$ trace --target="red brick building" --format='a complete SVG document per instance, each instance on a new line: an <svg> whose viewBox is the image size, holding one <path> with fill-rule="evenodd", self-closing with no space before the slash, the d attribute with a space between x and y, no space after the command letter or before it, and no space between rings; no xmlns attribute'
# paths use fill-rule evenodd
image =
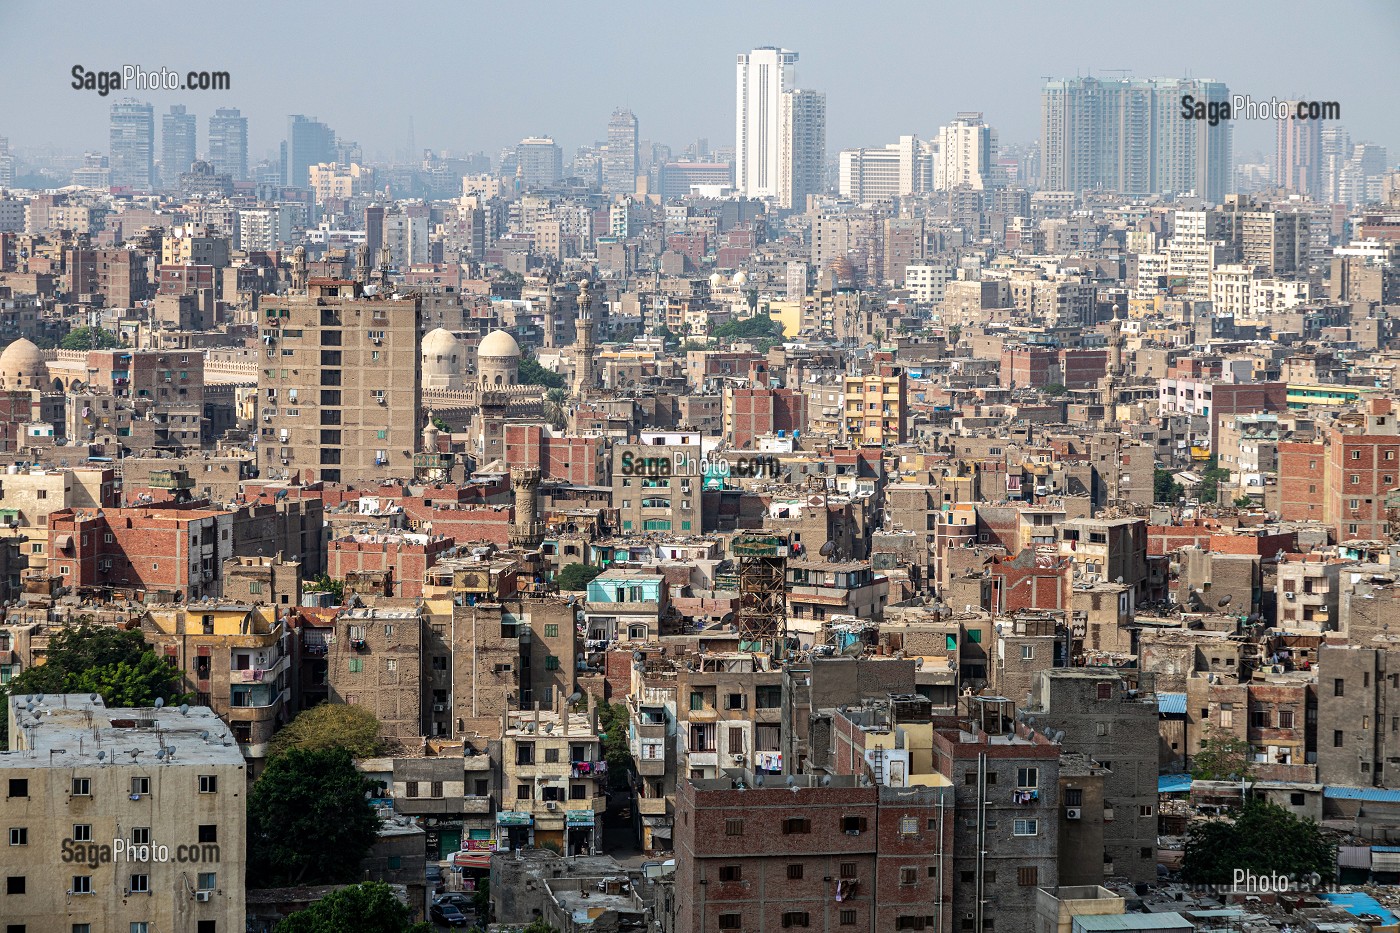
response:
<svg viewBox="0 0 1400 933"><path fill-rule="evenodd" d="M513 467L538 467L544 479L556 479L579 485L605 485L609 483L607 448L607 439L597 436L550 436L542 424L506 424L504 429L505 461Z"/></svg>
<svg viewBox="0 0 1400 933"><path fill-rule="evenodd" d="M178 593L186 600L221 595L220 570L224 561L234 555L233 528L235 512L160 503L137 508L67 509L49 515L48 571L68 587L104 589L131 589L141 594L161 593L166 600Z"/></svg>
<svg viewBox="0 0 1400 933"><path fill-rule="evenodd" d="M426 571L455 547L453 539L436 535L410 534L358 534L330 542L327 554L328 574L332 579L346 580L347 576L362 573L382 576L389 581L389 595L397 597L422 597Z"/></svg>
<svg viewBox="0 0 1400 933"><path fill-rule="evenodd" d="M1326 446L1319 443L1279 442L1278 447L1278 479L1281 519L1288 521L1324 520L1323 502L1327 456Z"/></svg>
<svg viewBox="0 0 1400 933"><path fill-rule="evenodd" d="M757 437L782 431L789 434L806 428L806 395L799 390L780 388L749 388L731 390L725 394L729 409L727 416L730 444L739 449L752 447Z"/></svg>

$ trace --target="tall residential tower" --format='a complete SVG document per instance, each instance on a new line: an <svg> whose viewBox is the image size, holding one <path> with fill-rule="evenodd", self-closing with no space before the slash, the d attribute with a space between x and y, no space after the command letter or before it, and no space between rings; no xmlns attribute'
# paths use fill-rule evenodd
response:
<svg viewBox="0 0 1400 933"><path fill-rule="evenodd" d="M603 159L603 190L606 195L631 194L636 190L636 180L638 169L639 132L637 119L631 111L624 109L614 111L608 125L608 136L607 149Z"/></svg>
<svg viewBox="0 0 1400 933"><path fill-rule="evenodd" d="M110 187L138 191L150 191L153 187L154 144L154 118L151 104L131 98L112 103L110 118Z"/></svg>
<svg viewBox="0 0 1400 933"><path fill-rule="evenodd" d="M208 134L208 158L217 173L230 175L235 181L247 179L248 173L247 119L235 108L218 108L209 119Z"/></svg>
<svg viewBox="0 0 1400 933"><path fill-rule="evenodd" d="M185 105L172 105L162 121L161 180L164 187L173 187L178 183L180 174L189 172L196 157L196 145L197 123L195 115L187 113Z"/></svg>
<svg viewBox="0 0 1400 933"><path fill-rule="evenodd" d="M799 53L774 47L765 47L739 54L737 60L735 167L735 186L740 195L757 198L778 197L781 180L780 159L782 136L783 95L795 86L795 67Z"/></svg>

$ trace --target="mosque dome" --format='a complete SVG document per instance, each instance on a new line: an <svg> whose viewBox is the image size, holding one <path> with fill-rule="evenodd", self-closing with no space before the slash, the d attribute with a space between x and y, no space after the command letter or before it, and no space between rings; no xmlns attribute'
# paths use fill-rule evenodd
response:
<svg viewBox="0 0 1400 933"><path fill-rule="evenodd" d="M512 335L502 330L497 330L488 334L480 342L477 353L477 370L480 383L487 387L513 386L517 384L519 367L522 354L519 345Z"/></svg>
<svg viewBox="0 0 1400 933"><path fill-rule="evenodd" d="M504 330L496 330L485 336L480 343L477 354L479 358L499 358L512 357L519 358L521 354L521 349L513 336Z"/></svg>
<svg viewBox="0 0 1400 933"><path fill-rule="evenodd" d="M421 368L424 389L460 389L464 387L461 378L465 361L460 343L451 332L443 328L437 328L425 335L420 346Z"/></svg>
<svg viewBox="0 0 1400 933"><path fill-rule="evenodd" d="M39 388L47 375L47 369L40 350L31 340L20 338L9 344L0 355L0 381L6 389Z"/></svg>

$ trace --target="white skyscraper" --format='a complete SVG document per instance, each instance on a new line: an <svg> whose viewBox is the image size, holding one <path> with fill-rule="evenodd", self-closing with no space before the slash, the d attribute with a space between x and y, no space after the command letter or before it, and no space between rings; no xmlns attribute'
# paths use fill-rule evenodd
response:
<svg viewBox="0 0 1400 933"><path fill-rule="evenodd" d="M938 140L938 157L935 163L935 189L940 190L967 187L981 190L995 187L993 173L997 155L997 133L983 121L981 112L961 112L951 124L940 128Z"/></svg>
<svg viewBox="0 0 1400 933"><path fill-rule="evenodd" d="M766 47L739 54L737 60L735 163L735 187L739 194L749 197L780 197L781 180L780 158L782 139L783 94L795 87L795 65L799 54L790 50Z"/></svg>

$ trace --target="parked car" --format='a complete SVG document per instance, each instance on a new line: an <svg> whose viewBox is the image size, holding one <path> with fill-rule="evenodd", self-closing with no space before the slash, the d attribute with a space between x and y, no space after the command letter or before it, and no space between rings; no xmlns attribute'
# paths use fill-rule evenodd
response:
<svg viewBox="0 0 1400 933"><path fill-rule="evenodd" d="M468 922L466 915L454 905L449 903L435 903L431 909L431 916L434 921L451 927L466 926Z"/></svg>
<svg viewBox="0 0 1400 933"><path fill-rule="evenodd" d="M464 913L467 913L471 908L471 900L467 895L455 892L450 892L438 896L434 898L434 904L450 904L456 907Z"/></svg>

